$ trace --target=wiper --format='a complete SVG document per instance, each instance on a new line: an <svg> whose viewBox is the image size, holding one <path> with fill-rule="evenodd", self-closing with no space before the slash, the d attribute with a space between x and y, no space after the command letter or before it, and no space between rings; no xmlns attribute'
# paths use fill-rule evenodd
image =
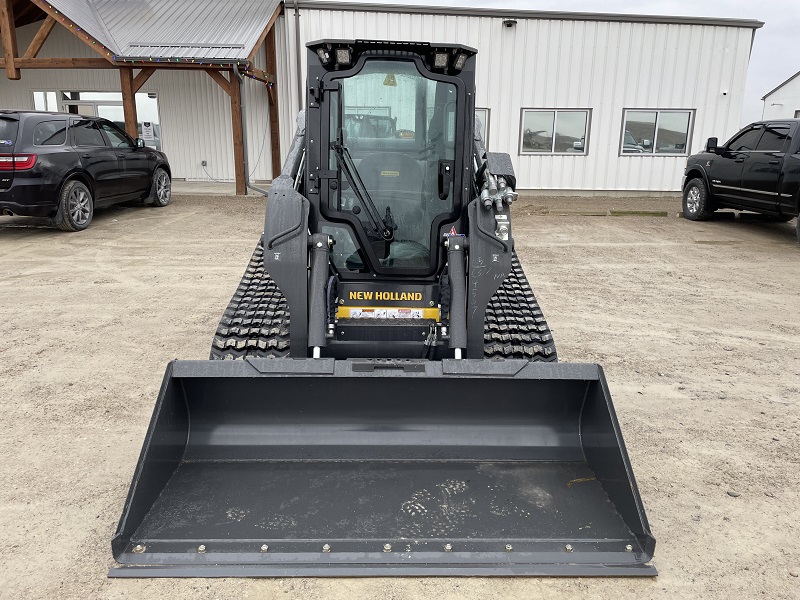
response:
<svg viewBox="0 0 800 600"><path fill-rule="evenodd" d="M350 182L352 188L359 200L366 210L367 216L374 233L387 242L392 242L396 227L389 207L386 208L386 216L382 218L359 174L347 147L342 144L342 131L340 127L335 143L331 143L338 166L345 174Z"/></svg>

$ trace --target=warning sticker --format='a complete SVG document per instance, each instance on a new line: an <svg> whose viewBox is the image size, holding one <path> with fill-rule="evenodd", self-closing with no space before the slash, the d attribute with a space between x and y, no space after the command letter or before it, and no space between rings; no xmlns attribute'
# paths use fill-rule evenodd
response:
<svg viewBox="0 0 800 600"><path fill-rule="evenodd" d="M389 170L384 170L379 174L383 177L397 177L401 176L399 171Z"/></svg>
<svg viewBox="0 0 800 600"><path fill-rule="evenodd" d="M423 309L401 308L349 308L349 318L355 319L423 319Z"/></svg>

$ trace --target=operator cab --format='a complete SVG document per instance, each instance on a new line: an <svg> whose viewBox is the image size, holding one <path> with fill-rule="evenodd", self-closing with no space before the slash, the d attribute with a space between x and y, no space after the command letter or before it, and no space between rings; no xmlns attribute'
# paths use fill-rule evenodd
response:
<svg viewBox="0 0 800 600"><path fill-rule="evenodd" d="M320 203L318 230L331 236L335 242L331 257L332 265L342 279L356 279L375 274L432 276L442 267L441 233L459 225L470 177L459 176L471 163L474 50L461 46L440 47L424 43L385 43L376 49L375 42L345 41L323 41L309 44L309 138L305 188L310 201Z"/></svg>

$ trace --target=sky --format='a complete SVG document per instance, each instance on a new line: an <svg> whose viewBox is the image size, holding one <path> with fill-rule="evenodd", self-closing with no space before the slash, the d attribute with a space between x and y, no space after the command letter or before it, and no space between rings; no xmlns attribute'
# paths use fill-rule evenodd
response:
<svg viewBox="0 0 800 600"><path fill-rule="evenodd" d="M761 119L763 106L762 97L800 70L800 35L798 31L800 24L800 0L562 0L392 0L385 3L400 4L421 4L431 6L445 6L519 9L574 12L626 13L681 16L696 16L753 19L761 21L766 24L756 32L748 73L742 115L742 125Z"/></svg>

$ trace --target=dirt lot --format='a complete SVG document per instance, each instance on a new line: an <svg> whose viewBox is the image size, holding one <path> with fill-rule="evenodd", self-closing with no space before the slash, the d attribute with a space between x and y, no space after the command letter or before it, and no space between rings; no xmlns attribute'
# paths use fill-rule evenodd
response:
<svg viewBox="0 0 800 600"><path fill-rule="evenodd" d="M19 219L0 218L0 425L4 447L0 470L0 596L11 598L356 598L636 598L800 598L800 572L800 252L792 225L726 218L701 224L675 218L675 200L611 202L621 208L664 210L671 216L557 216L604 205L600 199L523 201L516 207L516 246L551 325L563 360L603 363L657 544L658 579L605 579L107 580L106 573L112 562L109 546L167 361L173 358L206 359L212 334L262 228L262 203L257 199L176 197L167 209L125 207L102 211L88 232L66 234Z"/></svg>

